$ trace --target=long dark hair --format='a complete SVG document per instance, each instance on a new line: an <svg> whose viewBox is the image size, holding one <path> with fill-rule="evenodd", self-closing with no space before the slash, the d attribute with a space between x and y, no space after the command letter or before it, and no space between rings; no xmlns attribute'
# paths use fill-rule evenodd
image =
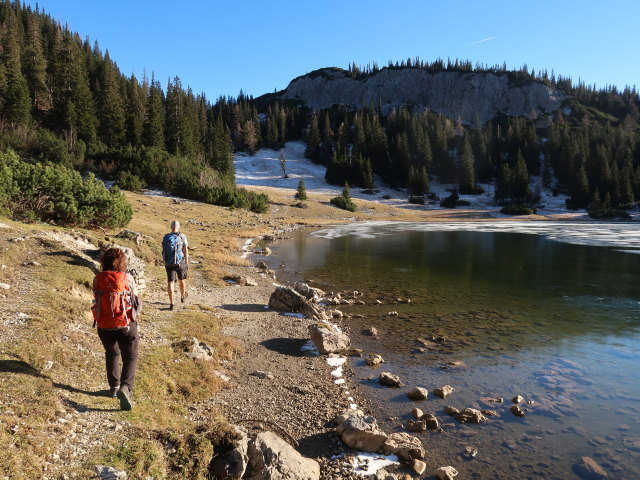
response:
<svg viewBox="0 0 640 480"><path fill-rule="evenodd" d="M112 271L125 272L127 267L127 263L125 253L120 249L115 247L111 247L104 252L101 257L100 260L102 271Z"/></svg>

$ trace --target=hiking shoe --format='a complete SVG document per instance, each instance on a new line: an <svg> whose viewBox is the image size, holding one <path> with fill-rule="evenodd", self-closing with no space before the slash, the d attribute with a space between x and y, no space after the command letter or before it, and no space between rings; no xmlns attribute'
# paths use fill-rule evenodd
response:
<svg viewBox="0 0 640 480"><path fill-rule="evenodd" d="M117 397L120 402L120 408L123 410L132 410L131 393L127 386L122 386L117 393Z"/></svg>
<svg viewBox="0 0 640 480"><path fill-rule="evenodd" d="M115 398L117 397L117 393L119 389L119 386L115 386L117 387L111 387L109 391L109 395L111 398Z"/></svg>
<svg viewBox="0 0 640 480"><path fill-rule="evenodd" d="M187 293L189 292L185 292L185 295L181 297L181 303L184 303L189 294Z"/></svg>
<svg viewBox="0 0 640 480"><path fill-rule="evenodd" d="M170 304L169 309L171 311L173 311L174 308L174 304Z"/></svg>

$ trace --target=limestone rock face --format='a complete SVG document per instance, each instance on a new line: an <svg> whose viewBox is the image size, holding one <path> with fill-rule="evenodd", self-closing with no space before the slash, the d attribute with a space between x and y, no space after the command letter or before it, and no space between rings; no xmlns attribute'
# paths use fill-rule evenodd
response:
<svg viewBox="0 0 640 480"><path fill-rule="evenodd" d="M269 307L277 311L294 312L298 312L309 318L322 320L326 320L326 316L322 310L299 293L290 287L282 286L277 286L275 291L271 295L269 301Z"/></svg>
<svg viewBox="0 0 640 480"><path fill-rule="evenodd" d="M323 354L337 353L347 350L350 345L350 340L348 336L337 329L334 325L327 323L321 323L308 326L311 339L318 350Z"/></svg>
<svg viewBox="0 0 640 480"><path fill-rule="evenodd" d="M336 104L358 107L363 107L379 101L385 114L395 108L406 104L411 105L415 111L429 110L443 114L454 120L460 119L462 123L471 124L477 121L485 123L500 113L520 116L552 112L558 109L566 96L560 91L535 80L519 83L511 81L507 73L441 72L429 72L418 68L384 69L364 79L352 79L345 70L325 68L294 79L283 92L280 98L298 100L315 109L324 109Z"/></svg>
<svg viewBox="0 0 640 480"><path fill-rule="evenodd" d="M259 433L254 440L249 443L248 457L251 474L248 480L320 480L320 466L315 460L305 458L286 442L273 433L268 431Z"/></svg>

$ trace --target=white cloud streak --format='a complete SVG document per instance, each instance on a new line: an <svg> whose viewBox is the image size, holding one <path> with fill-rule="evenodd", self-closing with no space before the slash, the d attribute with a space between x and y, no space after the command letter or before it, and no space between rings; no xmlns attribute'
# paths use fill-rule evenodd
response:
<svg viewBox="0 0 640 480"><path fill-rule="evenodd" d="M494 36L473 42L469 44L467 45L469 46L476 45L482 43L492 40L496 38L497 37Z"/></svg>

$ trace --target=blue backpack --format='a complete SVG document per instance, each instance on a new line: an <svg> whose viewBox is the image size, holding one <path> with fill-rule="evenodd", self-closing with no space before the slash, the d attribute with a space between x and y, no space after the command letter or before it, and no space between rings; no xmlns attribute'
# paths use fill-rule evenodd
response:
<svg viewBox="0 0 640 480"><path fill-rule="evenodd" d="M181 234L174 232L165 235L162 242L163 252L163 258L166 265L177 265L184 261L183 246L183 242Z"/></svg>

